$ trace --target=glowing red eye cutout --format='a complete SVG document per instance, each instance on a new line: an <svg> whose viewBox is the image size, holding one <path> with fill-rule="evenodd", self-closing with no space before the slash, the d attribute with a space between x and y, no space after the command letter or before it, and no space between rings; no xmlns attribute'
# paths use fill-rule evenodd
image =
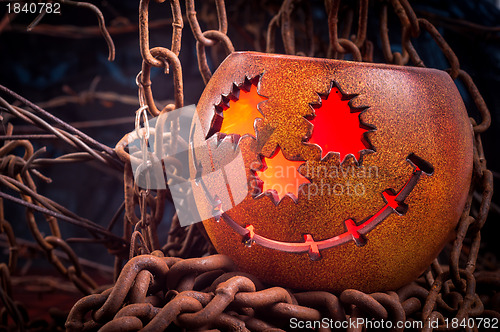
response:
<svg viewBox="0 0 500 332"><path fill-rule="evenodd" d="M331 151L340 153L341 162L347 154L353 154L358 161L360 158L360 151L369 148L365 143L363 136L367 129L362 128L359 119L359 113L362 109L351 108L348 104L351 99L344 97L337 87L333 87L326 99L322 99L321 105L315 109L315 118L309 121L314 125L313 132L309 142L319 145L322 149L322 157Z"/></svg>

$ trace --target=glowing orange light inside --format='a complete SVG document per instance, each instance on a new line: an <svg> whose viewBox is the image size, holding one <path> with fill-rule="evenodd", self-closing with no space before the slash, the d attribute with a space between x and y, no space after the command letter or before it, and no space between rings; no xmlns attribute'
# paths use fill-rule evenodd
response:
<svg viewBox="0 0 500 332"><path fill-rule="evenodd" d="M304 183L309 183L309 181L298 172L298 167L305 162L301 161L292 161L285 158L280 149L272 158L263 158L267 167L264 171L260 172L259 177L263 182L263 192L272 189L276 190L281 200L281 198L288 193L292 193L298 198L299 186Z"/></svg>
<svg viewBox="0 0 500 332"><path fill-rule="evenodd" d="M331 90L327 99L322 99L321 106L315 110L316 116L311 122L314 126L312 135L308 143L318 144L322 149L322 157L331 151L340 153L341 162L347 154L352 154L359 160L361 150L368 148L364 143L363 137L363 133L368 130L361 128L359 118L359 112L351 113L351 109L348 104L349 100L341 100L342 96L341 92L334 86Z"/></svg>
<svg viewBox="0 0 500 332"><path fill-rule="evenodd" d="M229 102L229 108L223 111L223 120L220 132L228 134L238 134L242 136L245 134L250 134L255 135L254 128L253 126L255 118L263 118L263 115L257 110L257 104L267 99L257 94L257 87L252 84L248 92L242 89L239 92L239 100Z"/></svg>

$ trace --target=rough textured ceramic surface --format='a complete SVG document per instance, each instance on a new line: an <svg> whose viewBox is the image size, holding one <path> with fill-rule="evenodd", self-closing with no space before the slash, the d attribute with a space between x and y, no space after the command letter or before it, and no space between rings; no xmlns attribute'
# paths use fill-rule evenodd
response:
<svg viewBox="0 0 500 332"><path fill-rule="evenodd" d="M317 289L335 291L352 288L368 292L395 289L413 280L429 265L452 235L465 203L472 174L472 131L464 105L454 84L446 73L438 70L244 52L231 54L217 70L206 87L197 106L208 154L193 152L205 175L227 164L233 157L235 144L239 144L244 160L250 192L241 203L226 211L227 218L204 220L204 226L216 249L232 258L240 268L272 284L301 289ZM296 173L284 181L300 180L301 185L295 193L283 195L264 190L268 179L263 166L281 155L297 164ZM237 111L238 98L245 91L252 91L252 82L258 94L258 111L245 120L254 125L240 138L231 134L230 121L240 121L231 111ZM338 122L343 119L330 116L338 108L321 109L333 97L356 120L339 127ZM340 129L345 141L350 143L336 150L335 141L328 141L329 122L332 136ZM198 209L209 212L213 207L199 199ZM203 190L194 187L195 196L203 197ZM192 175L198 169L191 163ZM320 130L326 140L320 140Z"/></svg>

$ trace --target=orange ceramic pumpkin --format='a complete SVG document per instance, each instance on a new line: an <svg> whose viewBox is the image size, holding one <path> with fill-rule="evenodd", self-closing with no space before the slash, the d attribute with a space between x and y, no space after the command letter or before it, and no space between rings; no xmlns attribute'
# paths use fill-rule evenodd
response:
<svg viewBox="0 0 500 332"><path fill-rule="evenodd" d="M450 238L464 206L472 173L472 131L464 105L454 84L446 73L438 70L243 52L230 55L212 76L197 106L203 141L208 153L191 150L191 174L206 175L229 163L237 145L243 157L248 191L241 202L222 208L223 215L203 221L204 226L216 249L232 258L241 270L252 273L268 283L300 289L317 289L335 291L352 288L367 292L395 289L411 281L424 271ZM207 215L218 208L204 199L206 192L203 186L193 185L198 210Z"/></svg>

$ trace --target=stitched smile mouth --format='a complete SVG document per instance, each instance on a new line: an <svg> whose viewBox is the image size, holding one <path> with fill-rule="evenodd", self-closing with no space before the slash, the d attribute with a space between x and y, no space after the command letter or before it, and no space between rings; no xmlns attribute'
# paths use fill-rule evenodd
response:
<svg viewBox="0 0 500 332"><path fill-rule="evenodd" d="M367 240L366 235L393 213L401 216L407 213L408 206L403 202L416 186L422 174L431 176L435 170L431 164L414 154L410 154L406 160L413 166L414 170L412 174L406 183L397 193L391 188L385 190L382 194L385 205L375 214L358 224L353 219L348 219L344 221L346 232L336 236L323 240L316 241L311 234L304 234L304 242L283 242L267 238L256 233L252 225L241 226L226 213L221 213L220 218L226 222L235 232L242 236L243 243L247 246L255 244L271 249L292 253L308 253L311 260L318 260L322 257L320 251L347 243L353 241L358 246L363 246L367 244Z"/></svg>

